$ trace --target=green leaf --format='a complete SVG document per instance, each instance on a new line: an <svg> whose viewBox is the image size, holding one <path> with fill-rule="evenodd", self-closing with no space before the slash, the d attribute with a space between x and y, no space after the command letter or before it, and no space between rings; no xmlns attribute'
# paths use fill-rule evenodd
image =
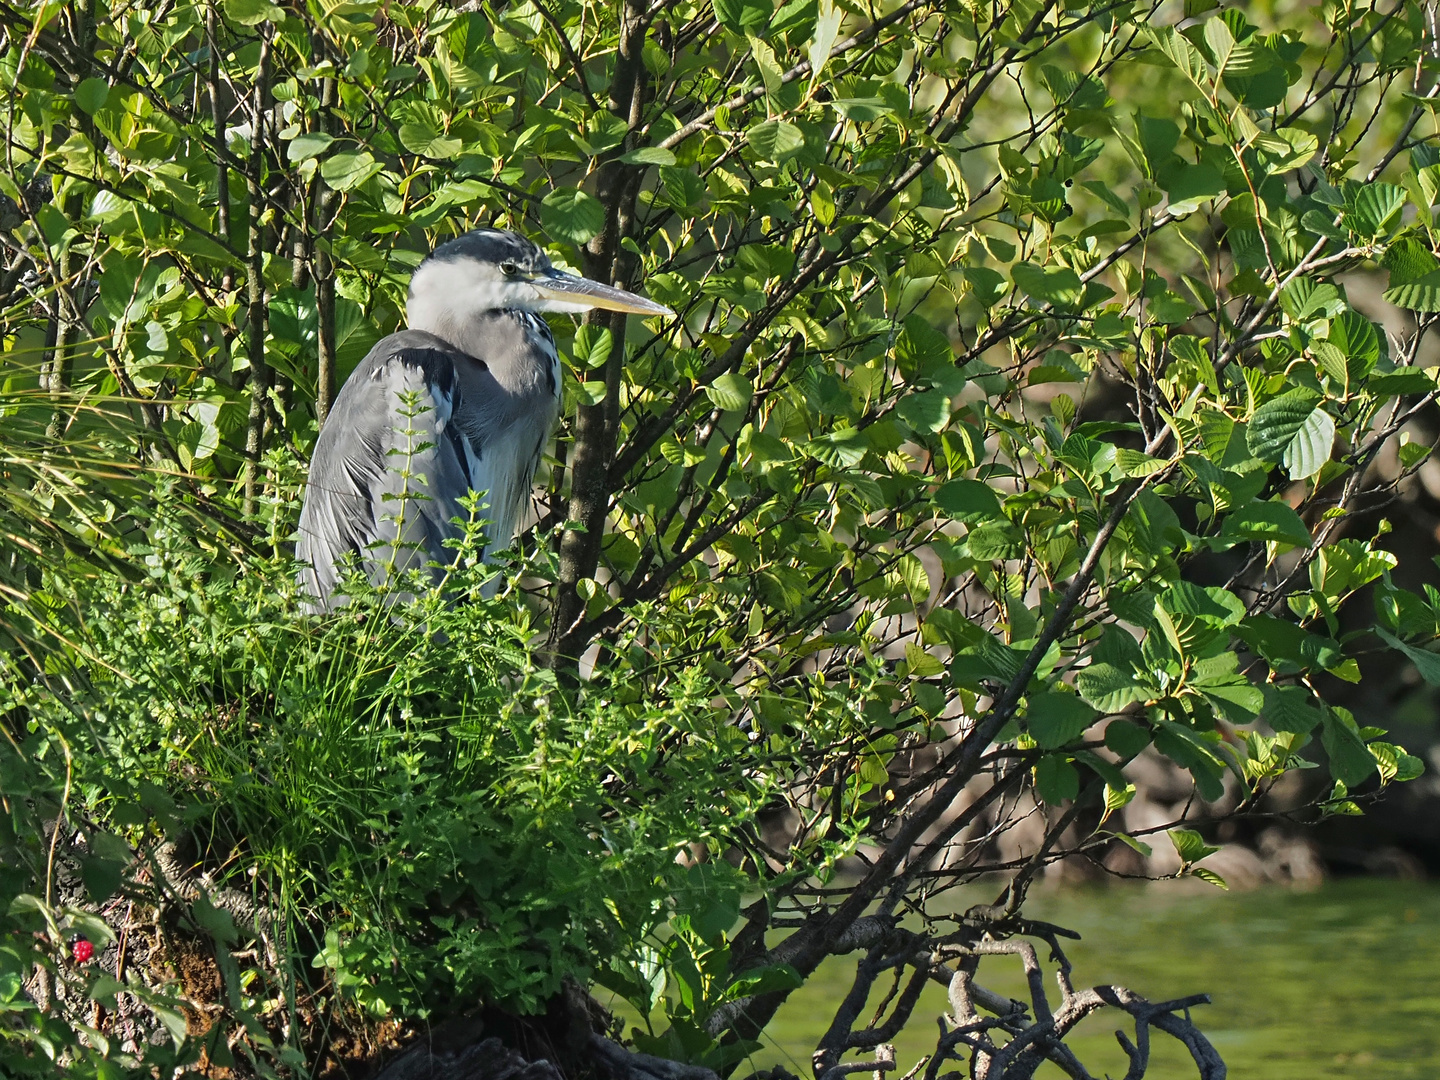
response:
<svg viewBox="0 0 1440 1080"><path fill-rule="evenodd" d="M1113 838L1121 842L1144 857L1149 858L1154 852L1150 845L1127 834L1117 832L1108 834Z"/></svg>
<svg viewBox="0 0 1440 1080"><path fill-rule="evenodd" d="M802 448L808 455L832 467L851 467L858 464L864 457L869 447L868 440L863 431L852 428L843 428L834 432L809 441Z"/></svg>
<svg viewBox="0 0 1440 1080"><path fill-rule="evenodd" d="M1245 605L1237 596L1225 589L1215 586L1199 586L1187 581L1181 580L1173 584L1160 598L1165 609L1176 614L1193 616L1215 626L1229 626L1239 622L1245 616ZM1226 670L1234 670L1233 661Z"/></svg>
<svg viewBox="0 0 1440 1080"><path fill-rule="evenodd" d="M326 151L335 141L332 135L322 132L307 132L299 135L290 141L287 148L287 159L293 163L298 163L318 156Z"/></svg>
<svg viewBox="0 0 1440 1080"><path fill-rule="evenodd" d="M767 120L750 128L747 133L747 140L761 158L765 160L780 163L795 155L804 145L804 138L800 128L786 121L776 120Z"/></svg>
<svg viewBox="0 0 1440 1080"><path fill-rule="evenodd" d="M596 406L605 400L608 389L606 382L602 380L580 382L575 389L575 397L578 403L587 406Z"/></svg>
<svg viewBox="0 0 1440 1080"><path fill-rule="evenodd" d="M1433 686L1440 686L1440 655L1432 652L1414 647L1404 642L1381 627L1375 627L1374 632L1386 643L1406 656L1414 665L1425 682Z"/></svg>
<svg viewBox="0 0 1440 1080"><path fill-rule="evenodd" d="M1312 730L1323 718L1322 710L1314 705L1309 690L1302 686L1280 686L1270 685L1265 688L1262 716L1274 731L1304 735Z"/></svg>
<svg viewBox="0 0 1440 1080"><path fill-rule="evenodd" d="M1280 502L1267 501L1250 503L1226 517L1221 533L1222 537L1238 540L1272 542L1307 548L1312 541L1309 531L1297 513L1287 505Z"/></svg>
<svg viewBox="0 0 1440 1080"><path fill-rule="evenodd" d="M946 427L951 417L951 395L939 390L930 390L919 393L909 393L896 403L896 412L911 429L920 433L935 433Z"/></svg>
<svg viewBox="0 0 1440 1080"><path fill-rule="evenodd" d="M1378 400L1397 395L1408 395L1427 394L1434 391L1437 385L1432 369L1401 368L1391 372L1371 375L1365 383L1365 389Z"/></svg>
<svg viewBox="0 0 1440 1080"><path fill-rule="evenodd" d="M985 680L1007 682L1015 678L1021 669L1028 651L1005 645L989 634L985 634L978 642L960 652L952 663L952 675L959 685L978 685Z"/></svg>
<svg viewBox="0 0 1440 1080"><path fill-rule="evenodd" d="M847 119L860 123L868 122L892 115L894 111L885 99L876 97L846 98L834 98L832 104L839 113Z"/></svg>
<svg viewBox="0 0 1440 1080"><path fill-rule="evenodd" d="M807 57L810 61L812 73L812 87L819 81L837 38L845 11L830 0L820 0L817 9L814 35L807 51Z"/></svg>
<svg viewBox="0 0 1440 1080"><path fill-rule="evenodd" d="M410 122L401 125L398 132L399 141L403 147L416 155L436 160L448 160L458 156L463 146L462 140L445 135L429 123Z"/></svg>
<svg viewBox="0 0 1440 1080"><path fill-rule="evenodd" d="M1113 810L1131 801L1136 790L1135 786L1128 781L1121 767L1089 750L1077 750L1074 754L1075 761L1088 767L1105 781L1107 786L1106 801L1107 809Z"/></svg>
<svg viewBox="0 0 1440 1080"><path fill-rule="evenodd" d="M573 187L559 187L547 194L542 201L540 211L542 225L551 236L558 240L578 246L587 243L603 229L605 221L605 210L603 204L585 192Z"/></svg>
<svg viewBox="0 0 1440 1080"><path fill-rule="evenodd" d="M1280 462L1290 444L1307 424L1318 406L1319 396L1307 388L1297 388L1269 401L1258 408L1246 431L1247 446L1254 456L1273 462Z"/></svg>
<svg viewBox="0 0 1440 1080"><path fill-rule="evenodd" d="M726 411L739 411L748 407L753 397L753 386L748 378L736 372L730 372L719 376L706 389L707 396L716 407Z"/></svg>
<svg viewBox="0 0 1440 1080"><path fill-rule="evenodd" d="M1336 434L1335 423L1326 411L1317 407L1309 415L1284 451L1283 461L1292 480L1303 480L1315 475L1329 461Z"/></svg>
<svg viewBox="0 0 1440 1080"><path fill-rule="evenodd" d="M1187 866L1193 863L1198 862L1221 849L1216 846L1208 845L1198 831L1186 828L1176 828L1168 831L1169 838L1183 864Z"/></svg>
<svg viewBox="0 0 1440 1080"><path fill-rule="evenodd" d="M352 150L338 153L327 159L322 164L320 170L322 178L335 190L346 191L359 186L382 170L382 165L367 151Z"/></svg>
<svg viewBox="0 0 1440 1080"><path fill-rule="evenodd" d="M577 366L588 369L597 369L605 365L609 358L613 349L613 336L611 330L587 323L577 329L572 346L572 357Z"/></svg>
<svg viewBox="0 0 1440 1080"><path fill-rule="evenodd" d="M123 878L124 864L110 859L87 856L80 859L80 877L90 898L97 903L107 899L120 889Z"/></svg>
<svg viewBox="0 0 1440 1080"><path fill-rule="evenodd" d="M1326 710L1321 738L1322 743L1330 760L1331 775L1351 788L1377 775L1377 767L1375 759L1357 733L1333 710Z"/></svg>
<svg viewBox="0 0 1440 1080"><path fill-rule="evenodd" d="M76 105L85 113L92 116L106 105L110 90L109 84L103 79L96 77L91 77L83 80L75 89L74 98Z"/></svg>
<svg viewBox="0 0 1440 1080"><path fill-rule="evenodd" d="M990 523L971 530L966 539L968 553L973 558L983 561L996 561L1019 557L1023 549L1023 534L1017 529L1007 523L1002 525Z"/></svg>
<svg viewBox="0 0 1440 1080"><path fill-rule="evenodd" d="M1205 44L1209 49L1216 67L1221 71L1225 69L1236 46L1236 41L1228 24L1222 18L1212 18L1205 21L1202 27L1202 35Z"/></svg>
<svg viewBox="0 0 1440 1080"><path fill-rule="evenodd" d="M1104 797L1106 817L1132 802L1137 792L1136 785L1129 783L1119 786L1107 783Z"/></svg>
<svg viewBox="0 0 1440 1080"><path fill-rule="evenodd" d="M1236 682L1196 686L1231 723L1242 724L1252 723L1263 709L1264 695L1260 688L1247 683Z"/></svg>
<svg viewBox="0 0 1440 1080"><path fill-rule="evenodd" d="M1012 267L1012 276L1016 285L1035 300L1051 304L1067 310L1077 308L1083 300L1083 286L1075 271L1067 267L1041 268L1027 263L1020 263Z"/></svg>
<svg viewBox="0 0 1440 1080"><path fill-rule="evenodd" d="M179 1011L160 1004L152 997L144 1003L171 1037L174 1046L178 1049L182 1047L187 1037L188 1025L184 1014Z"/></svg>
<svg viewBox="0 0 1440 1080"><path fill-rule="evenodd" d="M769 0L712 0L712 5L717 21L726 29L738 34L761 30L769 24L774 9Z"/></svg>
<svg viewBox="0 0 1440 1080"><path fill-rule="evenodd" d="M1077 109L1096 109L1104 107L1108 97L1104 84L1096 77L1046 64L1041 69L1042 80L1054 99L1057 105Z"/></svg>
<svg viewBox="0 0 1440 1080"><path fill-rule="evenodd" d="M1287 172L1300 168L1313 158L1319 148L1318 139L1312 134L1297 128L1284 128L1258 136L1254 145L1270 158L1269 167L1273 172Z"/></svg>
<svg viewBox="0 0 1440 1080"><path fill-rule="evenodd" d="M1028 695L1027 719L1029 732L1041 749L1057 749L1077 739L1096 718L1097 712L1074 694L1049 691Z"/></svg>
<svg viewBox="0 0 1440 1080"><path fill-rule="evenodd" d="M1367 238L1375 237L1385 231L1398 216L1405 203L1405 190L1394 183L1372 182L1357 187L1349 204L1344 221L1345 225L1360 236Z"/></svg>
<svg viewBox="0 0 1440 1080"><path fill-rule="evenodd" d="M1306 322L1318 318L1330 318L1345 310L1346 304L1337 287L1329 282L1321 282L1305 276L1293 278L1282 290L1280 300L1282 308L1296 322Z"/></svg>
<svg viewBox="0 0 1440 1080"><path fill-rule="evenodd" d="M1204 162L1185 166L1166 175L1161 182L1169 196L1169 210L1176 216L1192 213L1201 204L1226 193L1226 184L1223 175L1212 165Z"/></svg>
<svg viewBox="0 0 1440 1080"><path fill-rule="evenodd" d="M953 367L954 351L947 335L919 316L912 315L905 320L902 330L895 340L894 353L900 373L907 379L923 378L931 375L936 369L946 366Z"/></svg>
<svg viewBox="0 0 1440 1080"><path fill-rule="evenodd" d="M914 678L931 678L941 674L946 670L943 662L924 649L912 643L907 643L905 650L905 657L910 676ZM907 556L907 560L914 560L913 569L902 563L900 570L902 578L906 581L907 589L917 604L922 604L929 594L928 576L924 573L923 567L914 556Z"/></svg>
<svg viewBox="0 0 1440 1080"><path fill-rule="evenodd" d="M1120 447L1115 450L1115 466L1127 477L1141 477L1150 475L1164 468L1167 462L1132 449Z"/></svg>
<svg viewBox="0 0 1440 1080"><path fill-rule="evenodd" d="M243 26L253 26L265 21L280 22L284 20L284 10L277 5L266 0L225 0L224 13L231 22Z"/></svg>
<svg viewBox="0 0 1440 1080"><path fill-rule="evenodd" d="M997 519L1003 516L1001 505L995 492L987 485L979 481L970 479L959 479L945 483L933 495L933 503L946 514L954 519L967 522Z"/></svg>
<svg viewBox="0 0 1440 1080"><path fill-rule="evenodd" d="M1434 255L1426 244L1413 235L1401 235L1388 245L1381 263L1389 273L1389 285L1393 287L1418 279L1440 268Z"/></svg>
<svg viewBox="0 0 1440 1080"><path fill-rule="evenodd" d="M1166 26L1158 28L1151 27L1148 32L1155 44L1194 85L1207 92L1211 89L1212 81L1204 56L1198 48L1172 27Z"/></svg>
<svg viewBox="0 0 1440 1080"><path fill-rule="evenodd" d="M1161 557L1173 551L1178 544L1183 544L1183 536L1177 514L1166 501L1147 488L1141 491L1128 508L1122 523L1122 532L1134 550L1152 557Z"/></svg>
<svg viewBox="0 0 1440 1080"><path fill-rule="evenodd" d="M1092 664L1076 673L1075 684L1082 697L1094 707L1104 713L1115 713L1130 703L1150 700L1150 690L1140 683L1134 671L1124 669L1112 663L1101 662Z"/></svg>
<svg viewBox="0 0 1440 1080"><path fill-rule="evenodd" d="M1050 754L1041 758L1035 768L1035 780L1037 792L1046 803L1053 806L1078 797L1080 777L1075 767L1064 755Z"/></svg>
<svg viewBox="0 0 1440 1080"><path fill-rule="evenodd" d="M1355 311L1345 311L1332 319L1328 331L1326 342L1338 350L1346 359L1346 373L1352 387L1370 373L1380 356L1380 344L1375 325L1366 317Z"/></svg>
<svg viewBox="0 0 1440 1080"><path fill-rule="evenodd" d="M1160 324L1171 325L1186 322L1195 315L1195 309L1193 304L1171 290L1164 290L1151 298L1147 306L1147 310L1151 318ZM1183 212L1176 209L1176 213Z"/></svg>
<svg viewBox="0 0 1440 1080"><path fill-rule="evenodd" d="M1195 867L1190 870L1188 876L1192 876L1220 889L1228 891L1229 887L1221 875L1207 868Z"/></svg>
<svg viewBox="0 0 1440 1080"><path fill-rule="evenodd" d="M1336 241L1342 244L1348 241L1348 233L1334 225L1332 213L1325 211L1311 210L1305 211L1301 219L1301 226L1310 232Z"/></svg>
<svg viewBox="0 0 1440 1080"><path fill-rule="evenodd" d="M1157 749L1190 773L1201 796L1208 801L1218 800L1224 796L1224 766L1207 743L1188 727L1165 720L1158 720L1154 741Z"/></svg>
<svg viewBox="0 0 1440 1080"><path fill-rule="evenodd" d="M1107 725L1104 736L1105 746L1124 759L1131 759L1150 745L1152 737L1149 730L1134 722L1122 719L1115 719Z"/></svg>
<svg viewBox="0 0 1440 1080"><path fill-rule="evenodd" d="M1384 292L1384 299L1397 306L1409 310L1429 313L1440 312L1440 270L1436 270L1397 286L1393 286Z"/></svg>
<svg viewBox="0 0 1440 1080"><path fill-rule="evenodd" d="M634 165L659 166L674 166L677 160L675 154L670 150L659 147L639 147L621 155L618 160L624 163Z"/></svg>
<svg viewBox="0 0 1440 1080"><path fill-rule="evenodd" d="M66 236L73 236L75 232L70 220L62 210L53 203L43 203L37 208L36 216L47 241L53 245L58 245ZM124 285L131 286L134 282L124 281ZM126 301L129 297L127 292Z"/></svg>
<svg viewBox="0 0 1440 1080"><path fill-rule="evenodd" d="M232 914L227 910L216 906L202 893L196 900L192 910L197 923L205 931L219 944L223 946L232 945L239 937Z"/></svg>
<svg viewBox="0 0 1440 1080"><path fill-rule="evenodd" d="M760 72L766 92L767 100L772 106L776 103L784 85L783 72L773 49L768 43L751 33L748 37L750 57Z"/></svg>
<svg viewBox="0 0 1440 1080"><path fill-rule="evenodd" d="M1170 161L1179 139L1180 129L1173 121L1165 117L1153 117L1138 113L1135 118L1136 132L1140 142L1144 158L1153 172L1157 172Z"/></svg>
<svg viewBox="0 0 1440 1080"><path fill-rule="evenodd" d="M1008 290L1008 283L1002 274L989 267L965 267L963 271L964 279L977 300L986 307L993 306Z"/></svg>
<svg viewBox="0 0 1440 1080"><path fill-rule="evenodd" d="M725 1000L736 1000L745 997L778 991L795 989L802 985L804 980L792 966L787 964L778 964L750 970L736 977L735 981L725 990Z"/></svg>

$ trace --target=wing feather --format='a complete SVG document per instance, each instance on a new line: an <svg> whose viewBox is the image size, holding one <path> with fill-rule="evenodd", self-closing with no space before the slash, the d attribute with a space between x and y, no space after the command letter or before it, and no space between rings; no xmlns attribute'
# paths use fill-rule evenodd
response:
<svg viewBox="0 0 1440 1080"><path fill-rule="evenodd" d="M408 330L385 339L376 346L346 382L317 441L301 516L297 558L307 565L300 580L320 609L328 608L347 559L354 558L374 583L380 584L396 572L454 559L444 542L460 532L451 519L464 515L458 500L473 487L469 462L452 417L463 407L454 351L432 335Z"/></svg>

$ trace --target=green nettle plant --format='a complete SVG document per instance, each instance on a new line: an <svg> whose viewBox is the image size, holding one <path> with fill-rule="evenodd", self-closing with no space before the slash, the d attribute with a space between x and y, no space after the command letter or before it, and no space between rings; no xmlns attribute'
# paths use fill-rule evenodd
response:
<svg viewBox="0 0 1440 1080"><path fill-rule="evenodd" d="M0 172L0 332L4 339L0 698L0 1072L17 1076L360 1076L390 1047L457 1016L545 1016L551 1035L516 1044L600 1076L726 1076L742 1066L778 1008L828 957L859 953L853 982L814 1054L816 1078L912 1068L888 1047L936 981L950 1008L923 1075L1028 1078L1046 1061L1089 1077L1064 1040L1087 1015L1116 1008L1134 1020L1127 1077L1146 1074L1152 1028L1181 1039L1206 1080L1225 1072L1183 1001L1152 1003L1122 986L1075 990L1055 926L1024 919L1026 887L1056 861L1224 882L1204 866L1218 817L1265 808L1280 778L1315 769L1297 814L1341 813L1421 764L1334 700L1373 665L1409 664L1440 686L1440 593L1401 588L1377 515L1429 453L1409 425L1440 393L1419 349L1440 313L1434 4L898 0L518 0L506 3L0 1L5 167ZM478 563L473 529L448 580L407 605L360 581L337 613L304 615L289 556L307 455L346 374L401 319L407 276L428 248L479 223L521 230L563 264L671 305L674 319L554 319L567 372L562 424L510 563ZM1195 796L1164 826L1128 820L1138 755L1186 773ZM977 982L981 959L1024 967L1032 1000L1014 1003ZM631 1031L587 1017L584 989L620 995L639 1017ZM1002 898L955 917L952 887L999 874ZM1051 1001L1033 939L1047 945L1059 978ZM1351 303L1372 279L1386 306Z"/></svg>

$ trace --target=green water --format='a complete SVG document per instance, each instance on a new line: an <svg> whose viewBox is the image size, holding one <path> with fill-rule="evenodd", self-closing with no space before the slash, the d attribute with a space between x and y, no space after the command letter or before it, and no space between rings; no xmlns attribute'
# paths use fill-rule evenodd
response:
<svg viewBox="0 0 1440 1080"><path fill-rule="evenodd" d="M1084 936L1070 950L1076 987L1115 982L1156 1001L1207 992L1214 1002L1192 1013L1225 1059L1233 1080L1312 1080L1329 1077L1393 1080L1440 1077L1440 885L1364 879L1337 882L1311 893L1268 890L1239 894L1166 895L1141 887L1058 892L1032 897L1026 914L1070 926ZM783 1064L802 1077L810 1077L809 1056L847 988L854 963L836 960L798 991L773 1022L756 1066ZM1127 1063L1113 1036L1118 1014L1108 1010L1084 1022L1070 1043L1095 1076L1124 1076ZM928 989L907 1031L896 1041L903 1072L934 1044L936 1016L945 1010L943 987ZM1178 1042L1156 1032L1149 1080L1180 1080L1197 1076L1188 1056ZM1026 996L1017 961L996 958L983 961L977 981L1009 996ZM1065 1075L1048 1064L1039 1075L1054 1080Z"/></svg>

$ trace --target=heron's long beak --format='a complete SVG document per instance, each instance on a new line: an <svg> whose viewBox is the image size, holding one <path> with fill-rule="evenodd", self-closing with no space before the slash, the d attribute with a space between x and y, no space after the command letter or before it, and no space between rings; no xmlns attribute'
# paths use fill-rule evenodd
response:
<svg viewBox="0 0 1440 1080"><path fill-rule="evenodd" d="M675 313L668 307L615 287L577 276L552 270L533 279L532 284L543 298L584 308L597 308L620 312L654 316L670 316Z"/></svg>

